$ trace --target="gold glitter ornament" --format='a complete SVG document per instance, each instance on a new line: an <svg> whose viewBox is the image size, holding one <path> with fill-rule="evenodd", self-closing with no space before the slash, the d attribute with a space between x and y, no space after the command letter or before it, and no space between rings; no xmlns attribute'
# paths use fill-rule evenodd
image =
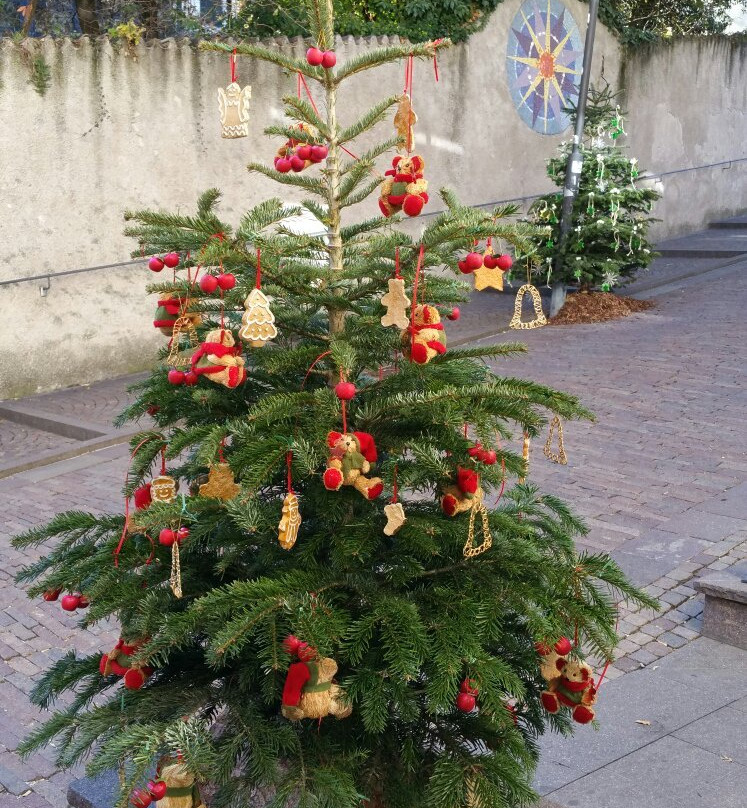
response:
<svg viewBox="0 0 747 808"><path fill-rule="evenodd" d="M533 329L547 325L547 320L543 312L541 298L539 291L532 285L528 283L520 287L516 296L513 316L509 324L509 328L514 329ZM522 306L523 298L526 293L530 294L532 301L535 315L535 319L524 323L521 319Z"/></svg>
<svg viewBox="0 0 747 808"><path fill-rule="evenodd" d="M199 493L201 496L225 500L229 500L235 497L240 491L240 486L235 483L233 472L228 464L221 462L210 467L208 478L208 482L199 486Z"/></svg>
<svg viewBox="0 0 747 808"><path fill-rule="evenodd" d="M562 423L559 416L555 416L550 423L550 430L543 451L545 456L553 462L564 465L567 465L567 456L564 448L563 431ZM558 436L558 453L552 452L552 439L556 428Z"/></svg>
<svg viewBox="0 0 747 808"><path fill-rule="evenodd" d="M492 536L489 525L489 514L481 498L475 498L472 505L470 512L468 532L468 538L463 549L463 555L467 558L472 558L477 556L488 550L492 545ZM481 544L476 547L474 543L475 535L475 520L478 513L481 517L483 540Z"/></svg>
<svg viewBox="0 0 747 808"><path fill-rule="evenodd" d="M298 500L297 496L290 491L284 498L282 509L282 516L278 526L279 533L277 538L282 549L288 550L293 547L297 539L299 529L302 521L299 509Z"/></svg>

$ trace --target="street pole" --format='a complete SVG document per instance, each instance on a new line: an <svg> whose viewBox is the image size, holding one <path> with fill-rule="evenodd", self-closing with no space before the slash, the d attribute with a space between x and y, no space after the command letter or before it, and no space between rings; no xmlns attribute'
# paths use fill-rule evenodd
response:
<svg viewBox="0 0 747 808"><path fill-rule="evenodd" d="M557 272L562 268L562 252L566 245L573 222L573 207L577 195L582 168L583 158L581 150L588 93L591 71L594 42L599 0L589 0L589 9L583 57L582 72L572 149L567 162L560 223L560 233L554 267ZM550 313L553 317L560 309L565 301L566 293L566 285L562 282L555 282L552 287Z"/></svg>

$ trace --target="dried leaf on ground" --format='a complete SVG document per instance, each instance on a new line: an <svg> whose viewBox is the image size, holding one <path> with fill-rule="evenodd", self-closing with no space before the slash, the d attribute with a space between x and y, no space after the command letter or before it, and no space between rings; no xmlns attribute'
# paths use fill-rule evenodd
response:
<svg viewBox="0 0 747 808"><path fill-rule="evenodd" d="M564 325L602 322L627 316L632 313L648 310L654 307L654 302L621 296L608 292L594 292L586 293L580 292L568 296L564 305L555 317L549 320L551 325Z"/></svg>

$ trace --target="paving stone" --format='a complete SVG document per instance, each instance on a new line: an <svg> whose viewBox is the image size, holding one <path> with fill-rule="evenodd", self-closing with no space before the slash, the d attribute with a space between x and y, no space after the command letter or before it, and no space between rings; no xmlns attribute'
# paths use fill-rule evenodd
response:
<svg viewBox="0 0 747 808"><path fill-rule="evenodd" d="M656 638L666 630L655 623L650 623L642 628L641 631L651 637Z"/></svg>
<svg viewBox="0 0 747 808"><path fill-rule="evenodd" d="M674 650L657 640L646 645L642 646L642 650L654 655L657 659L662 657Z"/></svg>
<svg viewBox="0 0 747 808"><path fill-rule="evenodd" d="M698 598L686 602L677 607L677 611L690 617L696 617L702 613L704 608L704 604L702 599Z"/></svg>
<svg viewBox="0 0 747 808"><path fill-rule="evenodd" d="M725 791L723 784L728 784L728 792L738 794L740 783L746 769L723 761L719 756L671 736L656 741L578 780L551 793L550 798L563 805L575 808L664 808L716 808L715 795ZM720 808L726 808L722 801Z"/></svg>
<svg viewBox="0 0 747 808"><path fill-rule="evenodd" d="M682 637L687 640L692 640L700 636L699 632L693 630L689 628L682 626L677 626L673 628L672 633Z"/></svg>
<svg viewBox="0 0 747 808"><path fill-rule="evenodd" d="M631 659L631 657L626 655L615 660L615 666L620 670L626 673L639 669L641 667L640 663L635 660Z"/></svg>
<svg viewBox="0 0 747 808"><path fill-rule="evenodd" d="M666 632L659 637L658 641L663 643L672 648L679 648L687 643L687 639L672 632Z"/></svg>
<svg viewBox="0 0 747 808"><path fill-rule="evenodd" d="M644 648L641 648L637 651L632 653L630 656L631 659L644 665L647 665L654 661L658 658L657 655L653 654Z"/></svg>
<svg viewBox="0 0 747 808"><path fill-rule="evenodd" d="M712 752L718 755L726 755L742 765L747 765L747 724L743 712L730 706L727 706L676 731L674 736L698 747Z"/></svg>
<svg viewBox="0 0 747 808"><path fill-rule="evenodd" d="M672 591L666 592L659 596L660 600L673 606L677 606L682 603L687 599L685 595L677 593L677 590L670 590Z"/></svg>

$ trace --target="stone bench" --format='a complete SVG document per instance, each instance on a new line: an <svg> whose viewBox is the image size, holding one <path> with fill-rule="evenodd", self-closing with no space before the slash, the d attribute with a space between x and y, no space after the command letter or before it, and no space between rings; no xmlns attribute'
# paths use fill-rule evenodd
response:
<svg viewBox="0 0 747 808"><path fill-rule="evenodd" d="M695 588L705 594L705 601L702 634L713 639L747 650L747 563L742 563L723 571L714 572L704 576L694 583Z"/></svg>

